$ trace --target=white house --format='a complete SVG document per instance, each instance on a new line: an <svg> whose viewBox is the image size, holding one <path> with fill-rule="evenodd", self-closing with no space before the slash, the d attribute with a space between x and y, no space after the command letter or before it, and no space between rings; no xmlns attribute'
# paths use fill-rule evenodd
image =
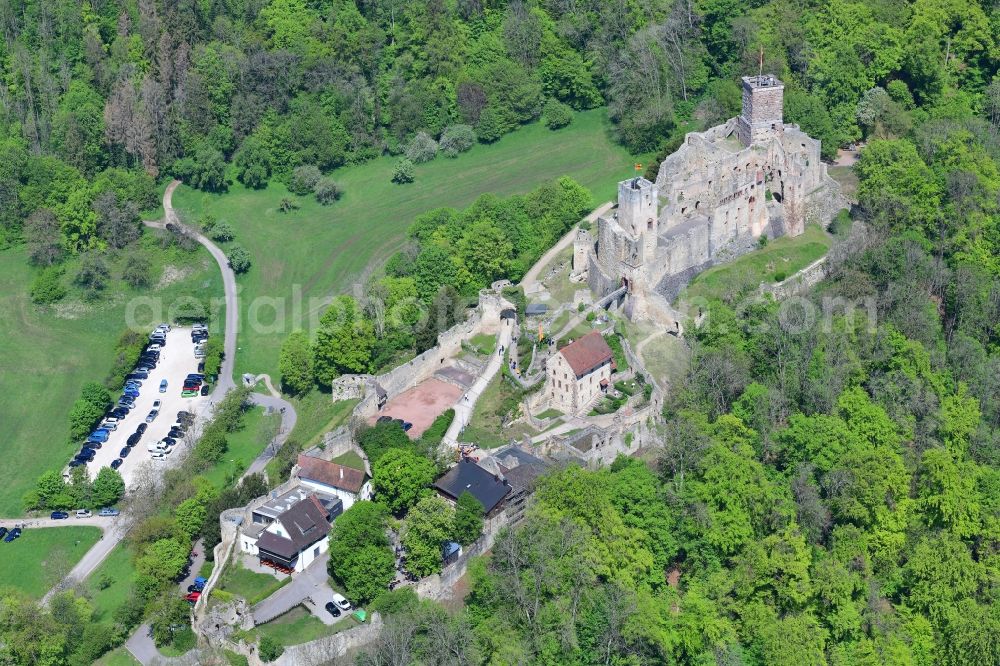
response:
<svg viewBox="0 0 1000 666"><path fill-rule="evenodd" d="M294 475L303 486L341 499L345 511L351 507L356 500L371 499L371 484L364 471L300 453Z"/></svg>
<svg viewBox="0 0 1000 666"><path fill-rule="evenodd" d="M301 571L328 549L328 535L332 521L344 511L342 501L337 497L315 492L308 488L299 487L252 510L250 522L241 528L240 549L244 552L258 556L261 563L296 572Z"/></svg>

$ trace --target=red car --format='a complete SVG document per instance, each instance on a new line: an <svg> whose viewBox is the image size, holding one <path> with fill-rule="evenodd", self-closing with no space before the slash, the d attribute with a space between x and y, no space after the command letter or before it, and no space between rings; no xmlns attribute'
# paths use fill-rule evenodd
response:
<svg viewBox="0 0 1000 666"><path fill-rule="evenodd" d="M194 603L201 597L201 593L196 591L189 593L184 597L186 601Z"/></svg>

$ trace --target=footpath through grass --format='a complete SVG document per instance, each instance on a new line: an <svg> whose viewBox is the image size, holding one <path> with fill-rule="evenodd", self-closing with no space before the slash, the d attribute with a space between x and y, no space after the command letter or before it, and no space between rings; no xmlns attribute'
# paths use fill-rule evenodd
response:
<svg viewBox="0 0 1000 666"><path fill-rule="evenodd" d="M731 262L710 269L696 276L682 293L679 300L688 302L696 298L737 298L755 289L763 282L777 282L779 278L788 279L795 273L826 254L833 242L833 238L819 226L810 224L806 226L804 234L794 238L783 237L770 241L766 247L747 254Z"/></svg>
<svg viewBox="0 0 1000 666"><path fill-rule="evenodd" d="M67 573L100 538L101 529L90 526L69 526L46 528L26 528L18 539L11 543L0 543L6 564L0 568L0 588L13 587L36 599L41 597Z"/></svg>
<svg viewBox="0 0 1000 666"><path fill-rule="evenodd" d="M132 297L147 296L164 305L157 321L162 320L171 304L183 295L193 293L207 297L222 297L221 278L216 264L202 248L190 254L150 247L149 254L153 287L139 291L114 282L98 302L82 302L72 291L64 301L52 306L38 307L30 301L29 287L37 271L28 265L24 247L0 251L0 379L0 424L4 424L0 450L4 463L0 468L0 516L21 516L22 498L45 470L63 468L79 445L68 441L68 414L85 381L103 381L111 368L116 341L126 326L126 309ZM69 266L66 282L76 268ZM137 310L137 317L149 317Z"/></svg>
<svg viewBox="0 0 1000 666"><path fill-rule="evenodd" d="M204 213L229 223L235 231L235 241L249 250L254 266L240 278L242 302L237 372L266 372L278 378L277 365L281 342L295 328L314 330L309 318L318 318L329 298L366 281L366 276L402 246L406 229L417 215L441 206L465 207L483 192L504 195L527 192L544 181L568 174L592 191L597 202L614 198L616 182L633 175L632 165L637 159L611 140L605 108L576 114L572 125L554 132L537 123L524 127L490 145L477 145L454 160L441 156L415 168L415 182L401 186L390 182L395 157L383 157L363 164L339 169L330 174L343 189L343 199L330 206L321 206L310 196L292 196L283 185L275 182L263 190L248 190L236 182L226 194L203 193L182 185L173 196L174 207L186 222L196 222ZM294 199L301 208L285 213L279 211L280 201L287 197ZM262 297L277 298L277 305L256 299Z"/></svg>

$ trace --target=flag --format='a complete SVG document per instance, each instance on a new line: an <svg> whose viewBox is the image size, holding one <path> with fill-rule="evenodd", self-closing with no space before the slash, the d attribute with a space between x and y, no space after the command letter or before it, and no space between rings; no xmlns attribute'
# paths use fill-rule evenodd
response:
<svg viewBox="0 0 1000 666"><path fill-rule="evenodd" d="M540 322L538 329L538 340L541 341L544 339L543 327L541 323Z"/></svg>
<svg viewBox="0 0 1000 666"><path fill-rule="evenodd" d="M634 169L637 171L641 171L642 169L642 164L639 163L635 163L634 165Z"/></svg>

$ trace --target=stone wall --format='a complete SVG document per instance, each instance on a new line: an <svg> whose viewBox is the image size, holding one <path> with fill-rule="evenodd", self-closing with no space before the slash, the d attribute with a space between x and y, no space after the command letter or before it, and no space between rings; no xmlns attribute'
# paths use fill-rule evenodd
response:
<svg viewBox="0 0 1000 666"><path fill-rule="evenodd" d="M415 586L415 591L420 598L433 600L439 602L457 601L454 596L456 583L465 575L471 558L484 554L492 548L501 529L510 524L509 511L504 511L499 514L484 521L483 534L472 544L464 548L462 553L456 561L444 567L441 573L421 579Z"/></svg>
<svg viewBox="0 0 1000 666"><path fill-rule="evenodd" d="M824 256L779 283L762 283L759 288L760 293L769 293L778 301L792 296L804 294L813 286L817 284L827 277L829 271L828 260L828 254Z"/></svg>
<svg viewBox="0 0 1000 666"><path fill-rule="evenodd" d="M287 647L280 658L270 663L279 666L318 666L329 663L346 655L350 652L364 647L378 638L382 627L382 617L377 613L371 613L367 622L353 628L310 642ZM258 661L250 661L251 666L262 663Z"/></svg>
<svg viewBox="0 0 1000 666"><path fill-rule="evenodd" d="M515 307L498 294L484 289L479 296L479 302L474 312L464 321L438 335L438 344L405 363L381 375L344 375L337 378L331 383L334 400L361 398L352 415L352 420L355 424L366 421L377 414L379 407L374 384L381 386L390 398L411 388L430 377L452 357L459 354L462 348L462 343L481 333L496 334L499 330L501 309Z"/></svg>

